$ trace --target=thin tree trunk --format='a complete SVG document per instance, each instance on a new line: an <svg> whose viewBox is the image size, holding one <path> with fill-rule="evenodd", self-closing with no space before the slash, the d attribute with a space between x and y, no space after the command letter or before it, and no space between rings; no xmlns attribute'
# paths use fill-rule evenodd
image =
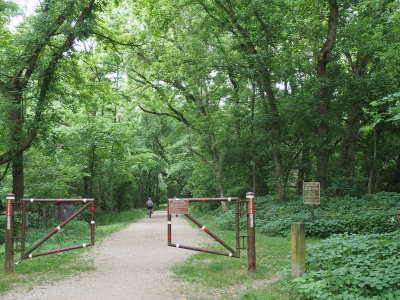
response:
<svg viewBox="0 0 400 300"><path fill-rule="evenodd" d="M255 126L254 121L255 123L255 97L256 99L255 91L255 87L253 83L253 92L251 100L251 153L252 173L252 187L253 193L256 193L256 172L255 153L255 138L254 134Z"/></svg>
<svg viewBox="0 0 400 300"><path fill-rule="evenodd" d="M318 57L317 70L317 76L321 84L321 87L319 91L319 109L321 120L318 129L320 141L319 147L316 152L317 158L317 179L320 183L323 189L327 187L328 181L328 170L329 160L331 153L331 149L329 135L329 126L327 121L333 90L327 78L327 66L330 60L330 54L335 45L336 41L338 18L338 6L336 0L328 0L330 10L329 15L328 30L327 37L324 44L320 50Z"/></svg>
<svg viewBox="0 0 400 300"><path fill-rule="evenodd" d="M373 178L375 171L376 162L377 154L377 143L378 137L377 130L377 126L375 126L373 130L373 140L374 138L373 145L373 161L371 167L370 167L368 184L367 188L368 194L371 194L372 192L372 184ZM375 176L376 178L376 173ZM376 188L376 183L375 186Z"/></svg>
<svg viewBox="0 0 400 300"><path fill-rule="evenodd" d="M114 201L114 144L113 142L111 149L111 168L110 185L110 210L113 211Z"/></svg>

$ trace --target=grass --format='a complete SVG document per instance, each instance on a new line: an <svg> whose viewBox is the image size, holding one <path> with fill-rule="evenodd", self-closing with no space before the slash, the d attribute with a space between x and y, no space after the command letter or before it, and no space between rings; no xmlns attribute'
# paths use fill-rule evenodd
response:
<svg viewBox="0 0 400 300"><path fill-rule="evenodd" d="M55 281L78 273L95 269L94 265L94 261L91 257L90 248L85 248L72 251L63 252L56 254L43 256L32 259L24 260L19 264L14 266L14 272L8 275L4 275L4 256L0 260L0 296L13 288L23 286L24 289L31 290L34 286L42 283ZM107 213L101 212L96 214L95 242L98 243L101 239L110 234L126 227L134 221L146 215L146 211L142 209L132 209L118 213ZM84 221L74 220L65 226L62 230L47 241L34 252L43 251L90 242L90 230L89 223ZM49 229L45 230L31 229L27 231L27 249L51 231ZM15 253L14 262L20 257L19 253Z"/></svg>
<svg viewBox="0 0 400 300"><path fill-rule="evenodd" d="M241 250L241 258L234 258L204 253L198 253L187 259L184 263L173 266L172 270L177 281L183 281L190 284L189 288L181 293L186 295L188 299L207 299L211 298L226 299L289 299L294 298L285 289L283 280L287 280L287 273L282 270L290 270L290 238L276 237L270 237L256 232L256 272L248 272L247 250ZM235 232L220 229L212 217L193 213L196 219L197 219L230 245L235 246ZM221 250L220 246L216 243L205 246L210 249ZM315 243L315 240L307 240L308 244ZM206 295L203 291L207 291Z"/></svg>

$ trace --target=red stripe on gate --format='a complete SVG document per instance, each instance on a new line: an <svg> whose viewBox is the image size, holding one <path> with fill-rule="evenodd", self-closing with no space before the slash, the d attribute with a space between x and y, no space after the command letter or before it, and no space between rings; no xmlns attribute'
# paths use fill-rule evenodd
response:
<svg viewBox="0 0 400 300"><path fill-rule="evenodd" d="M203 249L203 252L207 252L207 250L205 249Z"/></svg>
<svg viewBox="0 0 400 300"><path fill-rule="evenodd" d="M58 254L60 251L60 249L55 250L57 251Z"/></svg>
<svg viewBox="0 0 400 300"><path fill-rule="evenodd" d="M60 199L56 199L57 203L61 202L60 201Z"/></svg>
<svg viewBox="0 0 400 300"><path fill-rule="evenodd" d="M171 235L169 233L168 238L171 238Z"/></svg>
<svg viewBox="0 0 400 300"><path fill-rule="evenodd" d="M205 226L203 230L206 231L207 231L207 228Z"/></svg>
<svg viewBox="0 0 400 300"><path fill-rule="evenodd" d="M205 202L207 200L204 198L202 198L202 202Z"/></svg>
<svg viewBox="0 0 400 300"><path fill-rule="evenodd" d="M92 205L91 210L94 211L95 209L94 205L93 207Z"/></svg>
<svg viewBox="0 0 400 300"><path fill-rule="evenodd" d="M60 230L56 227L55 230L57 232Z"/></svg>

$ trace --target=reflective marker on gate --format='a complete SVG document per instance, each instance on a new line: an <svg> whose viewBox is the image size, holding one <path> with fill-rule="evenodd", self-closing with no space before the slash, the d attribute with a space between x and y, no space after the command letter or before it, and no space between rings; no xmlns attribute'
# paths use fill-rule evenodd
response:
<svg viewBox="0 0 400 300"><path fill-rule="evenodd" d="M169 233L168 238L171 238L171 235Z"/></svg>
<svg viewBox="0 0 400 300"><path fill-rule="evenodd" d="M168 221L167 224L170 225L173 223L170 221Z"/></svg>
<svg viewBox="0 0 400 300"><path fill-rule="evenodd" d="M228 197L228 202L230 202L231 201L231 197Z"/></svg>
<svg viewBox="0 0 400 300"><path fill-rule="evenodd" d="M60 226L57 226L55 229L56 233L57 232L60 230L61 230Z"/></svg>
<svg viewBox="0 0 400 300"><path fill-rule="evenodd" d="M14 200L13 198L9 197L5 198L7 199L6 218L7 216L7 230L10 230L11 228L11 212L12 204L12 200Z"/></svg>
<svg viewBox="0 0 400 300"><path fill-rule="evenodd" d="M55 200L57 201L58 204L60 201L60 199Z"/></svg>
<svg viewBox="0 0 400 300"><path fill-rule="evenodd" d="M84 197L83 202L86 203L87 199L85 198Z"/></svg>
<svg viewBox="0 0 400 300"><path fill-rule="evenodd" d="M58 254L60 251L60 249L55 250L57 251Z"/></svg>
<svg viewBox="0 0 400 300"><path fill-rule="evenodd" d="M32 258L33 257L32 254L29 254L29 258Z"/></svg>
<svg viewBox="0 0 400 300"><path fill-rule="evenodd" d="M231 251L229 254L230 258L232 255Z"/></svg>
<svg viewBox="0 0 400 300"><path fill-rule="evenodd" d="M203 225L201 229L204 231L207 231L207 228L204 226Z"/></svg>
<svg viewBox="0 0 400 300"><path fill-rule="evenodd" d="M207 200L204 198L202 198L202 202L205 202Z"/></svg>
<svg viewBox="0 0 400 300"><path fill-rule="evenodd" d="M84 249L87 245L86 244L82 244L82 246Z"/></svg>
<svg viewBox="0 0 400 300"><path fill-rule="evenodd" d="M95 209L94 205L93 207L92 205L91 210L94 211Z"/></svg>
<svg viewBox="0 0 400 300"><path fill-rule="evenodd" d="M179 248L180 245L178 244L176 244L176 248Z"/></svg>
<svg viewBox="0 0 400 300"><path fill-rule="evenodd" d="M91 221L92 226L94 223L95 225L95 221Z"/></svg>
<svg viewBox="0 0 400 300"><path fill-rule="evenodd" d="M206 252L206 249L203 249L203 252Z"/></svg>
<svg viewBox="0 0 400 300"><path fill-rule="evenodd" d="M34 202L34 199L31 198L30 201L31 203Z"/></svg>

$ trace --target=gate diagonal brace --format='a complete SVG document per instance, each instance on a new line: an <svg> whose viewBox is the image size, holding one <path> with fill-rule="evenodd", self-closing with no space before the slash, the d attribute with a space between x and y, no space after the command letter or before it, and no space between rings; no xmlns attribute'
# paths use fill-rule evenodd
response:
<svg viewBox="0 0 400 300"><path fill-rule="evenodd" d="M188 213L183 213L184 216L195 224L225 248L231 252L228 253L220 251L202 248L185 245L177 243L172 243L171 229L172 222L171 221L171 213L174 214L174 212L171 212L170 199L168 199L168 207L167 211L168 219L168 246L173 247L191 250L207 253L209 253L231 257L240 258L240 244L236 246L236 250L229 245L216 235L214 233ZM236 208L240 207L239 206L240 199L236 197L230 197L228 198L193 198L177 199L173 199L174 200L181 200L189 202L195 202L218 201L227 201L236 200ZM236 219L237 227L237 231L239 226L238 213ZM236 234L238 239L238 231Z"/></svg>
<svg viewBox="0 0 400 300"><path fill-rule="evenodd" d="M95 224L94 217L94 212L95 208L94 203L95 199L88 199L24 199L21 200L23 208L23 214L21 236L22 234L21 253L21 257L17 264L21 262L22 260L35 257L72 250L76 249L89 247L94 245L94 228ZM86 204L49 233L32 247L25 252L25 235L26 213L26 202L58 202L56 203L65 202L82 202ZM33 254L31 253L35 250L45 242L51 237L58 232L78 215L83 211L89 207L91 205L91 239L90 243L84 244L75 245L63 248L56 249Z"/></svg>

